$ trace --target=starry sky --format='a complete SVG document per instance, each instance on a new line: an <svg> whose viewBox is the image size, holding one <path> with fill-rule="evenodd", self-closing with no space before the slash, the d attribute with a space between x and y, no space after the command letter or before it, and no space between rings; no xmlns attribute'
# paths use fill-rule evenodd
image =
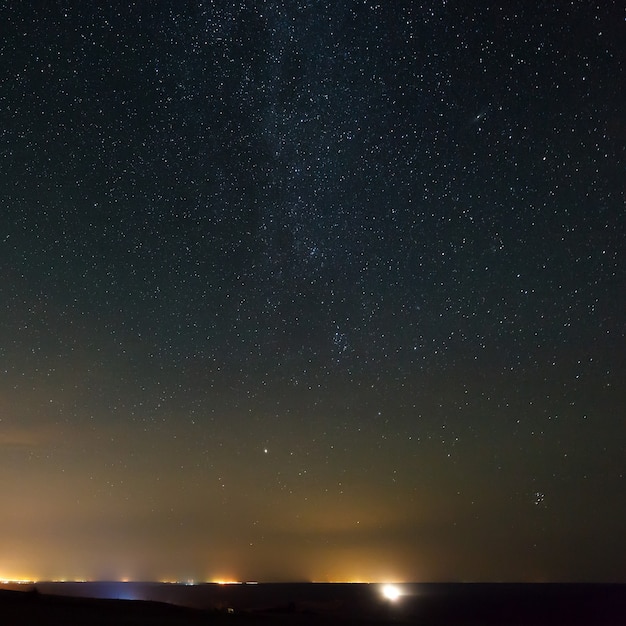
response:
<svg viewBox="0 0 626 626"><path fill-rule="evenodd" d="M626 359L626 279L624 9L619 1L299 0L77 1L0 2L0 473L0 578L194 580L626 581Z"/></svg>

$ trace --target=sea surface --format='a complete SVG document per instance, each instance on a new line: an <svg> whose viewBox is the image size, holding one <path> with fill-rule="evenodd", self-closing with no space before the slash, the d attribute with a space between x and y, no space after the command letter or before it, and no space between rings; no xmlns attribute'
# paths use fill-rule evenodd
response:
<svg viewBox="0 0 626 626"><path fill-rule="evenodd" d="M39 594L114 599L159 601L188 607L225 612L292 614L358 618L398 622L429 623L556 624L626 625L626 585L584 584L546 584L466 583L446 584L404 583L396 585L399 596L394 600L386 598L383 584L342 583L180 584L141 582L38 582L34 587Z"/></svg>

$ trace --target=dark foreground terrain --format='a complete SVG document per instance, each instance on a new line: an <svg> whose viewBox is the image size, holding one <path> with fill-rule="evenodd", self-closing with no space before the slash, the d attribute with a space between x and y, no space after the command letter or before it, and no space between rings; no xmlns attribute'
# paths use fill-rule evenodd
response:
<svg viewBox="0 0 626 626"><path fill-rule="evenodd" d="M301 624L305 626L321 625L412 624L428 626L523 626L626 626L626 585L525 585L507 584L403 585L404 594L395 602L384 600L377 585L329 585L323 584L232 586L200 585L193 587L144 583L130 583L123 587L120 583L42 583L26 590L0 589L0 626L99 625L133 626L189 626L203 624L242 626ZM121 595L105 597L86 597L91 590L94 596L102 595L104 588L111 594L122 588L126 597L141 597L149 599L119 599ZM168 598L167 602L154 600L161 597Z"/></svg>

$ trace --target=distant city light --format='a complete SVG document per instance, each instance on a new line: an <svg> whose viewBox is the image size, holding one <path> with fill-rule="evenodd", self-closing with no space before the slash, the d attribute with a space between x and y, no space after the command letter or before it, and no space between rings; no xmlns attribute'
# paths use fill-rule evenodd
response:
<svg viewBox="0 0 626 626"><path fill-rule="evenodd" d="M36 581L32 579L16 578L0 578L0 584L34 584Z"/></svg>
<svg viewBox="0 0 626 626"><path fill-rule="evenodd" d="M224 580L215 580L213 582L219 585L238 585L243 584L242 581Z"/></svg>

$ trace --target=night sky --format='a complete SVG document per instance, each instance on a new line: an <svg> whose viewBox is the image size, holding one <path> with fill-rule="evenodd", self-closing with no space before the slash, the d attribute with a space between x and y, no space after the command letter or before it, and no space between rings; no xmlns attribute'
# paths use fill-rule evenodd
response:
<svg viewBox="0 0 626 626"><path fill-rule="evenodd" d="M616 1L317 0L74 2L6 0L0 3L0 578L201 580L626 581L626 279L624 6Z"/></svg>

